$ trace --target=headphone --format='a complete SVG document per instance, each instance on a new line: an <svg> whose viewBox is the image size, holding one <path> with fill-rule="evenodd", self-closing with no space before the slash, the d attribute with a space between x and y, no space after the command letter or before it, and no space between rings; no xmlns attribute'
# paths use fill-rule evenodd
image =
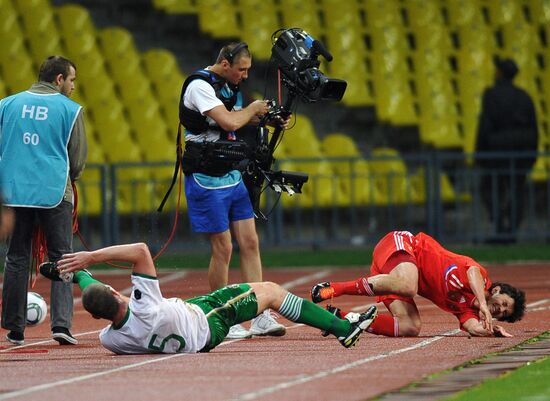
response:
<svg viewBox="0 0 550 401"><path fill-rule="evenodd" d="M231 64L233 64L233 61L236 55L245 48L248 49L248 47L247 43L243 42L239 42L233 49L234 50L228 51L228 52L225 57L227 61Z"/></svg>

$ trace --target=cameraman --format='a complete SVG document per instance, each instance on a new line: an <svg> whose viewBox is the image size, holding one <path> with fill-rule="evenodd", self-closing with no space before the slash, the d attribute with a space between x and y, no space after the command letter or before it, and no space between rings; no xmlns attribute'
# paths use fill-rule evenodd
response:
<svg viewBox="0 0 550 401"><path fill-rule="evenodd" d="M262 272L258 236L256 231L253 208L240 172L203 150L207 144L237 141L236 131L248 124L258 123L260 117L268 112L268 102L257 100L243 108L243 97L238 85L247 78L251 63L251 55L247 45L241 42L228 44L221 49L215 64L190 75L184 83L180 100L180 121L185 128L185 152L183 158L185 177L185 190L189 216L193 231L207 233L211 244L212 253L209 265L208 278L212 292L228 285L228 270L232 252L232 235L239 245L242 282L262 282ZM248 338L252 335L285 335L286 328L275 320L267 310L253 320L249 332L239 325L232 326L226 338Z"/></svg>

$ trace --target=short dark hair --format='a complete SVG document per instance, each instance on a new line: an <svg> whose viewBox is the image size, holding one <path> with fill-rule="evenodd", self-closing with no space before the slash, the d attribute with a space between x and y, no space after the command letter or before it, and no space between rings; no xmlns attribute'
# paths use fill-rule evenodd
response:
<svg viewBox="0 0 550 401"><path fill-rule="evenodd" d="M38 80L44 82L54 82L58 74L62 74L65 80L70 73L70 67L72 67L76 70L75 64L71 61L61 56L49 56L42 64L39 71Z"/></svg>
<svg viewBox="0 0 550 401"><path fill-rule="evenodd" d="M494 282L490 287L489 292L491 292L495 287L499 286L501 293L509 295L514 301L514 308L512 314L500 320L506 321L512 323L522 319L524 315L526 306L525 303L525 292L510 285L505 283L498 282Z"/></svg>
<svg viewBox="0 0 550 401"><path fill-rule="evenodd" d="M82 302L85 309L87 311L95 317L102 318L109 320L113 320L118 312L119 308L119 304L117 300L109 287L103 284L91 284L85 288L82 294Z"/></svg>
<svg viewBox="0 0 550 401"><path fill-rule="evenodd" d="M219 53L216 63L217 64L221 63L224 59L228 61L232 66L234 62L242 57L251 57L251 54L246 43L242 42L235 42L227 45L222 48Z"/></svg>

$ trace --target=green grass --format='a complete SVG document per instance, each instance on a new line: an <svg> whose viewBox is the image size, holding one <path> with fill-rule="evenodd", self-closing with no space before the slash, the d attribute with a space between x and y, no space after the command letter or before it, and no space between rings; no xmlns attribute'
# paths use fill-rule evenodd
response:
<svg viewBox="0 0 550 401"><path fill-rule="evenodd" d="M529 363L522 367L514 371L509 372L498 378L487 381L471 389L459 393L451 397L445 398L445 401L485 401L489 400L510 401L541 401L550 399L550 382L548 379L550 376L550 358L543 359Z"/></svg>

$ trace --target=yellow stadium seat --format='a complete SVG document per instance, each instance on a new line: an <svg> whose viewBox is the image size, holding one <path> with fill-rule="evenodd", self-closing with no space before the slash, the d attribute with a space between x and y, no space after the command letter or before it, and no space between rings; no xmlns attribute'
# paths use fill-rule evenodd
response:
<svg viewBox="0 0 550 401"><path fill-rule="evenodd" d="M54 18L55 16L49 0L13 0L13 4L18 11L24 25L26 33L36 33L57 32L57 27Z"/></svg>
<svg viewBox="0 0 550 401"><path fill-rule="evenodd" d="M75 4L67 4L56 8L56 13L58 17L59 25L64 38L73 35L78 35L83 32L95 32L95 26L88 11L85 7Z"/></svg>
<svg viewBox="0 0 550 401"><path fill-rule="evenodd" d="M550 23L550 2L543 0L527 0L527 6L529 10L531 18L534 22L540 24L541 27L547 27Z"/></svg>
<svg viewBox="0 0 550 401"><path fill-rule="evenodd" d="M433 1L414 0L410 0L403 3L406 11L409 23L415 31L419 28L430 26L440 26L443 24L443 20L439 5L438 3Z"/></svg>
<svg viewBox="0 0 550 401"><path fill-rule="evenodd" d="M298 27L306 31L316 39L320 38L322 31L319 15L318 5L315 0L304 0L300 1L290 0L281 0L279 4L281 12L284 27L289 28Z"/></svg>
<svg viewBox="0 0 550 401"><path fill-rule="evenodd" d="M98 38L104 55L110 59L113 59L122 56L128 52L133 53L137 53L132 33L126 29L121 27L110 27L101 30L98 34Z"/></svg>
<svg viewBox="0 0 550 401"><path fill-rule="evenodd" d="M273 2L261 0L239 0L238 4L242 21L241 34L241 39L248 43L253 57L262 60L268 60L271 55L271 36L280 27L277 20L276 10Z"/></svg>
<svg viewBox="0 0 550 401"><path fill-rule="evenodd" d="M236 8L231 2L224 0L210 0L208 1L201 1L197 2L196 9L199 19L199 24L202 31L210 34L215 38L238 37L240 33L237 22Z"/></svg>
<svg viewBox="0 0 550 401"><path fill-rule="evenodd" d="M37 72L34 72L32 60L23 47L18 52L11 54L4 54L0 59L2 75L5 83L8 88L8 93L13 94L28 89L33 83L37 81Z"/></svg>
<svg viewBox="0 0 550 401"><path fill-rule="evenodd" d="M367 161L363 159L353 139L345 134L335 133L326 136L322 142L322 147L324 154L332 158L341 158L345 157L349 159L334 159L329 162L341 182L343 192L352 204L359 205L380 204L384 201L381 196L377 191L374 181L372 179L369 165Z"/></svg>
<svg viewBox="0 0 550 401"><path fill-rule="evenodd" d="M373 159L369 161L370 170L377 189L381 196L384 204L390 205L414 203L420 200L414 188L411 184L406 165L397 150L389 148L374 148L371 153Z"/></svg>
<svg viewBox="0 0 550 401"><path fill-rule="evenodd" d="M171 52L161 49L153 49L143 53L142 58L146 74L151 81L156 97L160 104L165 118L167 122L176 125L178 118L178 107L181 90L185 77L180 71L176 58Z"/></svg>
<svg viewBox="0 0 550 401"><path fill-rule="evenodd" d="M129 103L143 99L154 99L154 97L149 79L139 70L131 74L128 74L125 79L116 81L122 99L125 103Z"/></svg>
<svg viewBox="0 0 550 401"><path fill-rule="evenodd" d="M426 176L426 171L424 167L420 167L410 178L412 187L414 188L417 198L416 198L419 203L424 203L427 199ZM439 186L440 196L439 200L445 203L451 203L456 201L457 197L453 186L448 176L444 172L440 172L439 177Z"/></svg>
<svg viewBox="0 0 550 401"><path fill-rule="evenodd" d="M345 134L341 133L331 133L324 137L321 143L322 149L325 155L333 157L358 157L361 155L359 150L353 138Z"/></svg>
<svg viewBox="0 0 550 401"><path fill-rule="evenodd" d="M92 167L85 169L80 179L76 182L78 198L78 215L90 215L97 216L103 211L102 204L101 175L99 170Z"/></svg>
<svg viewBox="0 0 550 401"><path fill-rule="evenodd" d="M68 52L69 58L76 58L77 56L91 52L97 53L96 34L95 27L87 9L81 6L74 4L69 4L55 8L59 24L59 32L62 37Z"/></svg>
<svg viewBox="0 0 550 401"><path fill-rule="evenodd" d="M399 4L397 0L368 0L362 2L367 16L367 26L376 28L394 26L401 24ZM338 1L332 0L335 7L338 7Z"/></svg>
<svg viewBox="0 0 550 401"><path fill-rule="evenodd" d="M35 36L28 35L29 39L29 46L30 54L35 64L39 66L48 57L54 55L61 55L66 57L62 44L61 37L54 31L38 34L34 34Z"/></svg>
<svg viewBox="0 0 550 401"><path fill-rule="evenodd" d="M449 22L452 27L471 25L471 23L483 23L481 9L479 0L446 0L443 4L447 11Z"/></svg>
<svg viewBox="0 0 550 401"><path fill-rule="evenodd" d="M509 23L513 21L523 20L523 14L521 10L521 6L518 1L502 0L492 0L483 3L483 7L486 7L488 11L488 21L490 25L495 26L500 26Z"/></svg>
<svg viewBox="0 0 550 401"><path fill-rule="evenodd" d="M165 49L159 48L155 48L147 51L142 54L142 59L146 72L151 80L155 80L155 77L160 77L157 79L163 79L177 71L179 72L179 67L177 59L173 53Z"/></svg>
<svg viewBox="0 0 550 401"><path fill-rule="evenodd" d="M1 54L2 59L22 52L26 53L27 52L24 41L24 35L19 29L19 25L14 25L10 31L4 32L1 33L0 48Z"/></svg>
<svg viewBox="0 0 550 401"><path fill-rule="evenodd" d="M294 158L307 157L323 157L320 142L314 130L314 126L306 115L296 114L296 121L294 127L285 132L283 140L287 155Z"/></svg>
<svg viewBox="0 0 550 401"><path fill-rule="evenodd" d="M170 14L191 14L196 13L196 9L195 0L153 0L153 4L155 8L163 10Z"/></svg>

